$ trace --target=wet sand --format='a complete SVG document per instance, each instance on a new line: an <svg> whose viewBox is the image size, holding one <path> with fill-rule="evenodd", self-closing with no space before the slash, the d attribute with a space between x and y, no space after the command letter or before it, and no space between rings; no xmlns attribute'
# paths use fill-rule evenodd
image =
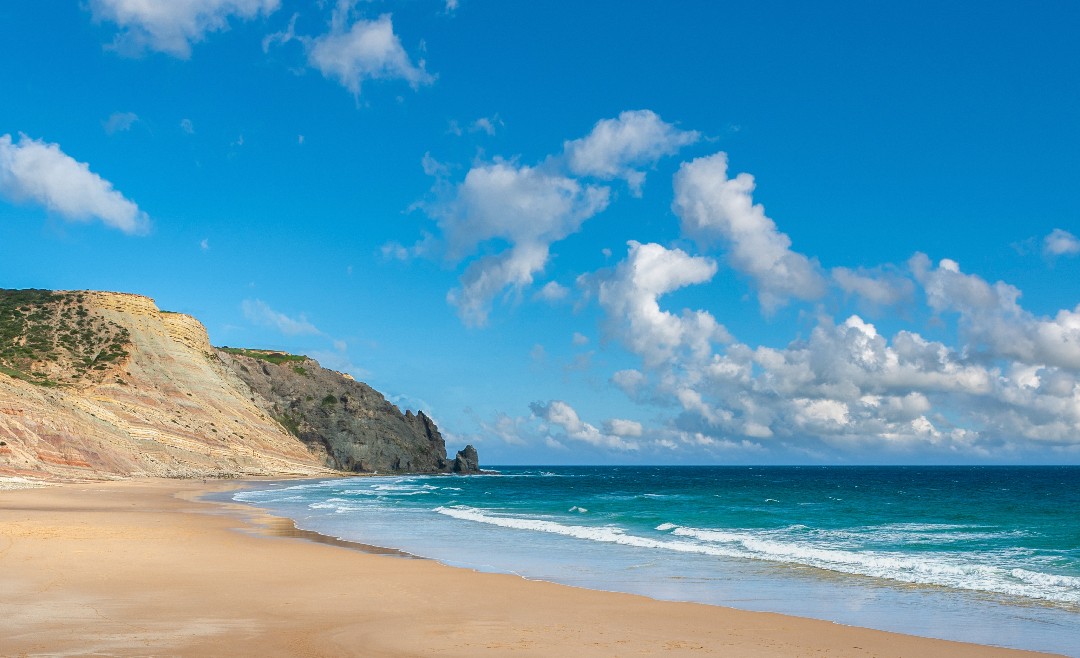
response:
<svg viewBox="0 0 1080 658"><path fill-rule="evenodd" d="M663 602L633 595L599 592L445 566L433 561L367 551L363 547L294 529L291 523L242 506L201 501L199 495L236 486L229 483L165 480L70 484L0 492L0 655L233 656L644 656L648 655L958 657L1045 655L907 636L776 614L749 612L702 604Z"/></svg>

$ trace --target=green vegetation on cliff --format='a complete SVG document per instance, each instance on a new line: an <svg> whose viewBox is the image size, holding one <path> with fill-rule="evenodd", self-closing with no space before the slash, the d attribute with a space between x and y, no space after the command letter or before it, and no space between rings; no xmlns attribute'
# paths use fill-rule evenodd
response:
<svg viewBox="0 0 1080 658"><path fill-rule="evenodd" d="M301 362L307 360L307 357L302 355L295 355L277 351L227 347L220 347L219 349L228 353L257 359L277 365L288 362Z"/></svg>
<svg viewBox="0 0 1080 658"><path fill-rule="evenodd" d="M85 307L83 294L32 289L22 290L0 290L0 372L35 384L50 386L75 383L95 376L128 356L129 336L127 329L92 313Z"/></svg>

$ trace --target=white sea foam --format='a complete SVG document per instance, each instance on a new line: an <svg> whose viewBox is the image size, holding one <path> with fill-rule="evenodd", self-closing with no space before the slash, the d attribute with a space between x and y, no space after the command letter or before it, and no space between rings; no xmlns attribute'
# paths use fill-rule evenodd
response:
<svg viewBox="0 0 1080 658"><path fill-rule="evenodd" d="M315 502L308 505L308 508L314 510L329 510L336 514L344 514L372 509L371 506L352 504L346 501L326 500L328 501Z"/></svg>
<svg viewBox="0 0 1080 658"><path fill-rule="evenodd" d="M507 528L555 534L585 540L625 545L639 548L758 560L786 564L808 566L837 572L881 578L901 582L1010 595L1080 606L1080 578L1050 574L990 564L971 563L971 556L960 553L941 553L934 556L921 555L916 557L896 551L846 550L791 538L791 528L776 530L727 530L690 528L668 523L657 526L656 530L669 533L662 539L634 535L617 526L592 526L565 524L550 520L507 515L465 506L439 507L433 511L453 518Z"/></svg>
<svg viewBox="0 0 1080 658"><path fill-rule="evenodd" d="M817 545L784 536L784 530L776 531L695 529L676 526L670 530L672 535L692 538L713 545L725 547L748 558L810 566L845 573L869 576L903 582L997 593L1071 604L1080 604L1080 578L1049 574L989 563L973 563L971 554L955 553L941 553L916 557L896 551L868 550L856 551ZM993 561L994 555L984 555L984 560Z"/></svg>
<svg viewBox="0 0 1080 658"><path fill-rule="evenodd" d="M1005 539L1014 539L1029 536L1027 532L1016 530L1003 531L983 526L939 524L887 524L880 525L835 529L806 529L806 538L828 542L836 547L857 548L886 548L898 546L924 545L929 546L947 546L968 542L999 541ZM780 531L785 532L801 529L794 526Z"/></svg>
<svg viewBox="0 0 1080 658"><path fill-rule="evenodd" d="M578 476L571 473L558 473L543 471L539 472L507 473L495 471L488 471L477 475L470 475L469 478L486 477L490 477L500 479L533 478L541 477L556 478L573 478Z"/></svg>
<svg viewBox="0 0 1080 658"><path fill-rule="evenodd" d="M689 543L658 540L626 534L625 529L617 526L587 526L563 524L550 520L499 515L466 506L438 507L434 512L462 520L472 521L501 527L550 533L587 540L619 544L644 548L664 548L689 552L702 552Z"/></svg>
<svg viewBox="0 0 1080 658"><path fill-rule="evenodd" d="M399 481L391 484L376 484L371 486L371 490L383 492L430 492L439 489L439 487L427 484L403 484Z"/></svg>
<svg viewBox="0 0 1080 658"><path fill-rule="evenodd" d="M328 489L337 489L343 486L343 481L338 479L308 482L259 490L240 491L233 494L233 499L240 502L267 503L285 502L293 500L295 496L301 496L306 493L319 492ZM341 490L333 493L352 493L352 490Z"/></svg>

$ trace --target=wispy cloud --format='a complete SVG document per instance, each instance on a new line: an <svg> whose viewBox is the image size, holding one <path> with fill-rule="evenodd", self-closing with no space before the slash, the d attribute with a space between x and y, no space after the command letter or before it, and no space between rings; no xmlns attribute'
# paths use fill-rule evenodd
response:
<svg viewBox="0 0 1080 658"><path fill-rule="evenodd" d="M498 115L491 117L482 117L475 120L470 126L471 132L483 132L490 136L494 136L498 127L505 125Z"/></svg>
<svg viewBox="0 0 1080 658"><path fill-rule="evenodd" d="M106 133L111 135L120 132L128 131L139 119L138 115L133 112L114 112L107 120L103 122L103 127Z"/></svg>
<svg viewBox="0 0 1080 658"><path fill-rule="evenodd" d="M302 314L294 318L274 310L266 303L259 299L250 299L242 301L241 308L244 316L252 323L273 328L287 335L322 335L321 331L306 319L306 317Z"/></svg>
<svg viewBox="0 0 1080 658"><path fill-rule="evenodd" d="M449 121L449 133L453 134L457 136L462 136L466 131L470 133L483 133L493 137L500 128L506 125L497 113L491 117L481 117L471 122L465 128L456 120Z"/></svg>
<svg viewBox="0 0 1080 658"><path fill-rule="evenodd" d="M855 296L875 307L899 307L909 304L913 301L915 286L911 280L894 271L881 268L876 269L836 267L831 272L833 283L847 294Z"/></svg>

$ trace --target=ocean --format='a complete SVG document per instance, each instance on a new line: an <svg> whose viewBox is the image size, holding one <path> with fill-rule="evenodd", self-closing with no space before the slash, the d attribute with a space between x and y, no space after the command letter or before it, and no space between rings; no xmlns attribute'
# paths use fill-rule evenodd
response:
<svg viewBox="0 0 1080 658"><path fill-rule="evenodd" d="M926 636L1080 656L1080 467L504 467L492 476L389 476L270 483L231 494L232 498L293 519L298 527L341 539L403 551L449 564L590 588L824 619L834 622Z"/></svg>

